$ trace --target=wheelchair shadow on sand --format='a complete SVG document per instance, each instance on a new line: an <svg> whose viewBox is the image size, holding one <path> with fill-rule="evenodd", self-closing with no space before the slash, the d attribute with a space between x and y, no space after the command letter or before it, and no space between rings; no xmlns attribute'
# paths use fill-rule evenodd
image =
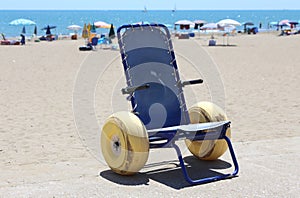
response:
<svg viewBox="0 0 300 198"><path fill-rule="evenodd" d="M150 164L145 165L145 169L149 169L151 170L142 171L132 176L124 176L117 174L110 170L107 170L100 172L100 176L105 179L117 184L129 186L145 185L149 185L149 181L153 180L160 183L175 189L179 190L184 188L193 186L186 181L183 174L179 164L179 160L174 160L170 161L166 161L158 163ZM226 174L218 171L229 172L225 170L233 166L229 163L220 159L212 161L205 161L199 160L193 156L188 156L184 158L184 159L188 173L190 174L192 179L195 178L199 179L204 178L220 175L220 176Z"/></svg>

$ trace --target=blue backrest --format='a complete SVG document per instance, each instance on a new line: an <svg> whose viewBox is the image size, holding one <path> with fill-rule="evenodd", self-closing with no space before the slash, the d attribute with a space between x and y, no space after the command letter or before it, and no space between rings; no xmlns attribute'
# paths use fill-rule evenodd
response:
<svg viewBox="0 0 300 198"><path fill-rule="evenodd" d="M94 47L95 46L98 44L98 37L94 37L91 39L91 43Z"/></svg>
<svg viewBox="0 0 300 198"><path fill-rule="evenodd" d="M162 25L135 25L133 26L123 26L118 29L118 36L124 69L128 86L137 86L145 84L149 84L150 88L143 90L135 91L131 98L133 110L139 117L145 125L147 129L151 129L160 128L185 124L189 122L185 103L181 86L178 86L178 82L180 81L172 45L170 38L170 35L166 27Z"/></svg>

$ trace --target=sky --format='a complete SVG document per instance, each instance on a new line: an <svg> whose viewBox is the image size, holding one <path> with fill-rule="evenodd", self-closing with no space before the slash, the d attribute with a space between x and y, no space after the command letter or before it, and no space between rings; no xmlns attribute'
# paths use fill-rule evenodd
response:
<svg viewBox="0 0 300 198"><path fill-rule="evenodd" d="M251 9L257 10L274 9L278 10L287 9L296 9L300 10L300 0L213 0L144 0L52 0L48 1L26 0L3 0L0 5L0 10L40 10L38 9L47 10L116 10L143 10L145 6L149 10L169 10L174 9L175 5L177 10L253 10Z"/></svg>

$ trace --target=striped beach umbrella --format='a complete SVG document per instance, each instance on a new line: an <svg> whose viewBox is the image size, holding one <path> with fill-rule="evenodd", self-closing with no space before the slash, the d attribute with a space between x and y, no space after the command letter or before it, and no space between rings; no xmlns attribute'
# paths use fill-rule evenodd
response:
<svg viewBox="0 0 300 198"><path fill-rule="evenodd" d="M95 27L98 28L104 28L108 29L111 28L111 25L105 22L101 21L98 21L94 23Z"/></svg>

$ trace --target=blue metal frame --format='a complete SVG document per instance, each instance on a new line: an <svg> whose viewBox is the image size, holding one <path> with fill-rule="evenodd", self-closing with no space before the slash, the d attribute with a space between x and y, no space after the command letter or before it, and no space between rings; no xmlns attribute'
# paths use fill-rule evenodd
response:
<svg viewBox="0 0 300 198"><path fill-rule="evenodd" d="M193 184L202 184L219 180L226 179L233 177L237 175L239 170L239 167L230 138L226 137L226 130L231 126L229 121L220 128L222 129L217 129L214 131L207 133L204 131L187 132L183 131L178 131L174 137L173 132L174 131L163 133L156 135L150 136L150 148L174 148L176 151L184 177L188 183ZM181 139L186 138L194 141L209 140L217 140L224 139L228 146L233 163L234 167L234 171L232 173L228 174L219 175L211 177L194 180L190 177L184 164L184 161L181 152L180 148L176 145L176 141ZM163 140L167 140L167 142L163 144L155 144L154 141L161 141Z"/></svg>
<svg viewBox="0 0 300 198"><path fill-rule="evenodd" d="M190 132L190 131L177 130L171 129L168 131L148 132L149 139L150 145L150 149L159 148L175 148L180 164L184 177L187 182L191 184L201 184L223 179L230 178L238 174L239 168L237 160L230 139L226 135L226 130L231 126L229 121L222 126L216 129L211 132L207 133L203 130ZM228 146L230 152L234 167L234 171L232 173L194 180L188 175L180 149L175 142L182 139L189 139L193 141L200 140L213 140L224 139ZM118 28L117 33L119 40L120 50L126 78L128 87L133 86L130 82L130 77L128 72L129 66L126 62L126 53L123 47L121 31L125 29L132 28L155 27L163 28L168 38L170 38L170 34L168 30L164 25L160 24L147 24L141 25L135 24L137 25L125 25ZM184 116L184 120L181 124L189 124L190 122L185 103L183 94L181 94L180 99L181 104L181 108L183 108ZM175 75L176 79L180 79L176 61L171 64L175 69ZM170 54L175 61L175 55L173 50L170 50ZM131 97L132 108L134 108L135 102L133 97ZM173 49L171 39L169 39L168 45ZM182 87L179 86L178 89L183 93Z"/></svg>
<svg viewBox="0 0 300 198"><path fill-rule="evenodd" d="M184 164L184 162L180 149L176 144L174 140L172 143L172 146L176 151L180 164L183 174L187 182L191 184L202 184L211 182L224 179L230 178L236 176L239 170L238 162L237 161L233 148L232 144L229 138L225 135L226 133L227 128L230 127L230 123L226 124L222 128L221 134L217 132L215 134L214 132L204 133L204 132L196 134L196 135L193 140L211 140L224 139L226 142L228 146L234 166L234 170L232 173L228 174L219 175L211 177L204 178L196 180L190 179L192 178L188 175L187 170Z"/></svg>

